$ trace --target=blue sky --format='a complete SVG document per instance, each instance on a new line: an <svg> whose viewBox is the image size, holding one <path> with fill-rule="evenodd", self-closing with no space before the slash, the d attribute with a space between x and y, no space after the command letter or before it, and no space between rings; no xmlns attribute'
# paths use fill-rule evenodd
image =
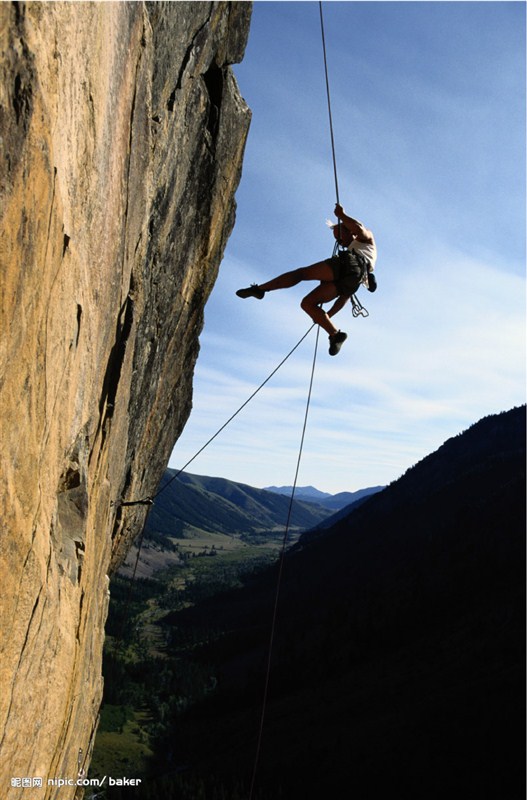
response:
<svg viewBox="0 0 527 800"><path fill-rule="evenodd" d="M348 212L374 230L378 247L378 292L358 294L371 316L354 320L347 305L334 320L349 336L338 357L328 356L326 333L320 336L312 398L298 483L334 493L388 482L480 418L525 402L525 3L506 2L327 2L323 4L341 202ZM236 289L331 255L333 241L324 220L332 217L335 195L326 100L318 2L255 2L245 61L234 68L241 92L254 113L237 198L237 219L206 314L195 378L193 413L169 463L179 469L208 440L289 352L312 324L298 304L315 283L269 294L262 301L236 298ZM315 330L248 406L188 468L194 473L220 476L255 486L293 484L315 344Z"/></svg>

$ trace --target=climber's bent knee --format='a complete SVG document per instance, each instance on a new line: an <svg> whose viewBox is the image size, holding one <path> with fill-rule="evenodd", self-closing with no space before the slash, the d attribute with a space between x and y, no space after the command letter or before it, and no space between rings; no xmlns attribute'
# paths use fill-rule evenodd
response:
<svg viewBox="0 0 527 800"><path fill-rule="evenodd" d="M310 313L315 305L314 303L309 300L309 296L305 296L301 301L300 306L306 313Z"/></svg>

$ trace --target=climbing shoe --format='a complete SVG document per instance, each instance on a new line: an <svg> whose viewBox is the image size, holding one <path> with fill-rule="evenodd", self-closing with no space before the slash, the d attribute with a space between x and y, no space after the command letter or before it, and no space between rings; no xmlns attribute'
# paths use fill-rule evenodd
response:
<svg viewBox="0 0 527 800"><path fill-rule="evenodd" d="M373 292L375 292L377 288L377 283L375 275L371 272L369 272L368 275L368 291Z"/></svg>
<svg viewBox="0 0 527 800"><path fill-rule="evenodd" d="M329 349L329 354L333 356L338 354L340 350L342 345L347 338L347 334L342 331L338 331L337 333L329 336L329 340L330 344Z"/></svg>
<svg viewBox="0 0 527 800"><path fill-rule="evenodd" d="M251 286L247 288L241 289L235 292L237 296L244 299L250 297L254 297L258 299L264 299L265 291L260 288L257 284L251 284Z"/></svg>

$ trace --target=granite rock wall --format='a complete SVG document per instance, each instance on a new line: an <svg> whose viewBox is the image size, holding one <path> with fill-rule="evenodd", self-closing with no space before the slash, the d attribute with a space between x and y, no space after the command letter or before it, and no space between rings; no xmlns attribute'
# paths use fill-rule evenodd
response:
<svg viewBox="0 0 527 800"><path fill-rule="evenodd" d="M48 778L76 779L88 765L102 691L101 664L110 575L142 528L147 506L121 506L121 502L152 496L191 408L193 370L198 353L204 306L213 285L235 215L234 194L239 181L250 116L229 66L242 59L250 23L250 2L0 3L0 267L1 271L0 416L1 431L0 546L0 796L9 800L35 796L35 788L12 784L12 779L42 778L41 798L72 798L82 793L74 786L46 787Z"/></svg>

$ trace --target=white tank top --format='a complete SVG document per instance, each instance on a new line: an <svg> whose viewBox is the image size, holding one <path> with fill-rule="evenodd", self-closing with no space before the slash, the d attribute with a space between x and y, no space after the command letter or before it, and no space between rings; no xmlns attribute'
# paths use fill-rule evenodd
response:
<svg viewBox="0 0 527 800"><path fill-rule="evenodd" d="M348 248L349 252L357 251L367 259L369 263L369 272L374 270L377 257L377 250L375 244L362 242L354 240Z"/></svg>

